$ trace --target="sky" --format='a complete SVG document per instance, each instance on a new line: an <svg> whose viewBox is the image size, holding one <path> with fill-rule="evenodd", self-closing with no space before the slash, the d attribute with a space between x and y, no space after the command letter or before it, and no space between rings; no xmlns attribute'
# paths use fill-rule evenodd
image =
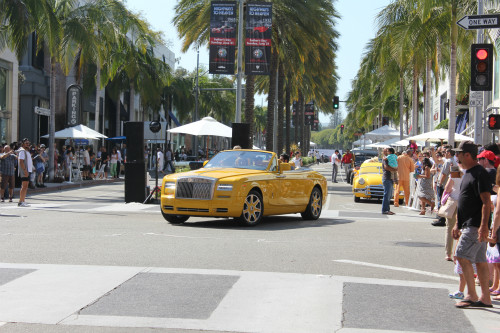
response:
<svg viewBox="0 0 500 333"><path fill-rule="evenodd" d="M390 0L336 0L335 7L342 18L337 21L336 28L340 35L338 42L339 47L337 58L338 73L340 77L337 94L340 98L340 111L346 116L344 100L351 88L351 83L357 72L366 45L370 39L374 37L377 30L375 19L380 10L390 3ZM186 53L181 53L182 39L178 34L172 22L175 15L174 8L178 0L125 0L128 8L136 13L140 13L142 17L148 21L154 30L161 31L168 47L173 51L178 62L175 68L179 66L191 71L197 67L197 55L196 50L192 48ZM208 68L209 57L207 48L203 47L200 51L200 67ZM266 96L256 96L255 105L267 105ZM329 124L329 116L320 114L320 123Z"/></svg>

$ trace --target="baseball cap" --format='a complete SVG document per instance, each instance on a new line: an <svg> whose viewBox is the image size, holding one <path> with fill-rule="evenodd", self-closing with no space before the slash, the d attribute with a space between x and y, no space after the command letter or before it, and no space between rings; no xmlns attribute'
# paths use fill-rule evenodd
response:
<svg viewBox="0 0 500 333"><path fill-rule="evenodd" d="M496 157L494 153L493 152L488 150L485 150L478 155L477 154L477 158L485 158L491 161L495 161Z"/></svg>
<svg viewBox="0 0 500 333"><path fill-rule="evenodd" d="M478 148L476 144L475 145L473 141L462 141L459 146L458 148L451 149L456 152L462 152L469 153L474 156L477 156L478 152Z"/></svg>
<svg viewBox="0 0 500 333"><path fill-rule="evenodd" d="M46 147L45 144L41 144L40 147L41 148L45 148Z"/></svg>

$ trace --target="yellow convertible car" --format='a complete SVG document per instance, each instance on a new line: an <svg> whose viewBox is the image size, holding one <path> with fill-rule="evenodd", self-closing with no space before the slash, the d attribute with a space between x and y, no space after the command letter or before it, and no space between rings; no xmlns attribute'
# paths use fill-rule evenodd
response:
<svg viewBox="0 0 500 333"><path fill-rule="evenodd" d="M168 175L163 178L161 193L161 211L164 218L172 224L184 223L190 216L209 217L235 218L246 225L251 226L258 224L264 216L296 213L300 213L305 220L315 220L319 218L322 210L322 205L327 196L327 183L325 178L320 174L307 168L301 168L297 170L291 170L290 164L280 162L275 153L257 150L229 150L220 152L210 160L200 169L184 173L177 173Z"/></svg>
<svg viewBox="0 0 500 333"><path fill-rule="evenodd" d="M374 198L381 199L383 198L384 190L382 180L382 171L383 173L382 163L371 159L364 162L354 176L352 190L355 202L360 202L360 198ZM402 186L399 190L399 201L401 202L404 198Z"/></svg>

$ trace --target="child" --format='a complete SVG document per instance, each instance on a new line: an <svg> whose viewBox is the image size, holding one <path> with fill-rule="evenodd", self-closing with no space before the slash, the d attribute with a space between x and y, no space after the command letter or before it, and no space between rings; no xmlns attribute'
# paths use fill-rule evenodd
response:
<svg viewBox="0 0 500 333"><path fill-rule="evenodd" d="M453 260L455 264L454 271L455 273L459 275L460 278L458 291L449 294L449 297L455 299L460 299L460 300L464 299L464 289L465 291L466 282L465 277L463 273L462 268L459 263L456 256L454 256ZM474 271L475 272L477 272L476 265L472 263ZM455 251L456 249L456 245L458 244L455 244Z"/></svg>
<svg viewBox="0 0 500 333"><path fill-rule="evenodd" d="M398 168L397 156L393 153L387 155L388 165L393 168ZM398 175L397 171L391 171L391 179L393 179L397 184L398 179Z"/></svg>

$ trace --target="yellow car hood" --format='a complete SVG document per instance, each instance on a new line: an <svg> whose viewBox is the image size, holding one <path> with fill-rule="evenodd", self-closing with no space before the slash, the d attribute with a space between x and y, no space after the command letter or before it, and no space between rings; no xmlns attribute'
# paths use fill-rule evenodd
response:
<svg viewBox="0 0 500 333"><path fill-rule="evenodd" d="M191 176L199 176L208 177L212 178L219 179L238 176L247 176L265 173L267 171L247 169L231 168L210 168L208 169L202 168L197 170L187 172L179 173L172 174L165 176L165 179L174 180L180 177Z"/></svg>

